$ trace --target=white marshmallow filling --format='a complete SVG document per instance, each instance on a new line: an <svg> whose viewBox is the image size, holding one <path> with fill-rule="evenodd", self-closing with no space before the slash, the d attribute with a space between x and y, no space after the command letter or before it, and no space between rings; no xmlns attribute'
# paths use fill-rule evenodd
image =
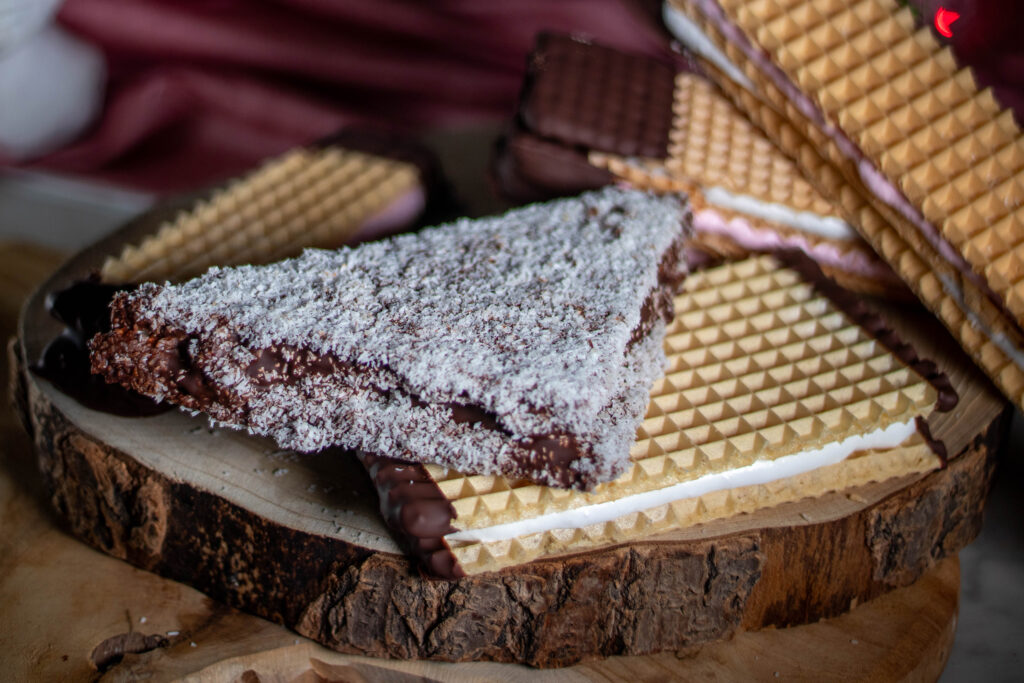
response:
<svg viewBox="0 0 1024 683"><path fill-rule="evenodd" d="M697 497L722 490L765 484L798 475L841 462L857 451L896 448L917 432L916 420L912 419L859 435L854 435L821 447L769 460L760 460L746 466L709 474L660 489L640 493L610 501L482 528L461 530L444 536L449 543L494 542L557 529L570 529L608 522L632 513L651 509L680 500Z"/></svg>

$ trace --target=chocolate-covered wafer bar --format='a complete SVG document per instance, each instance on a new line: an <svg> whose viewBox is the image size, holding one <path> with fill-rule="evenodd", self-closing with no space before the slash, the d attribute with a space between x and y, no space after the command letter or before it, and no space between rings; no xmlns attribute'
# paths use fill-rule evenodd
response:
<svg viewBox="0 0 1024 683"><path fill-rule="evenodd" d="M855 3L809 0L747 4L726 0L679 0L675 3L719 55L707 65L734 100L791 153L824 193L835 198L867 238L1011 400L1024 405L1024 280L1024 140L1010 111L1002 109L988 91L978 89L970 69L964 67L924 28L917 28L909 11L890 0L862 0Z"/></svg>
<svg viewBox="0 0 1024 683"><path fill-rule="evenodd" d="M614 177L602 169L591 169L586 156L591 149L621 155L665 158L670 140L674 83L677 65L597 45L580 38L554 33L541 33L529 58L516 116L495 157L495 174L499 190L513 200L526 201L555 197L608 184Z"/></svg>
<svg viewBox="0 0 1024 683"><path fill-rule="evenodd" d="M420 465L365 453L359 455L380 493L382 514L408 549L429 573L449 577L493 570L546 556L639 539L686 526L941 466L945 449L932 441L923 416L955 407L957 397L946 376L932 362L924 360L856 296L835 287L805 258L786 254L781 260L766 255L690 275L675 300L676 317L664 338L669 370L651 390L646 416L631 450L631 467L621 477L585 493L560 490L498 476L471 475L435 465Z"/></svg>
<svg viewBox="0 0 1024 683"><path fill-rule="evenodd" d="M471 471L527 478L553 486L590 488L621 473L650 388L665 362L661 345L674 291L686 269L681 255L689 218L680 199L611 188L572 199L525 207L494 218L468 220L334 252L310 250L298 258L266 266L217 269L180 285L146 284L113 300L111 331L92 340L94 371L140 392L208 413L215 421L272 437L284 447L305 451L342 446Z"/></svg>
<svg viewBox="0 0 1024 683"><path fill-rule="evenodd" d="M539 36L534 50L530 57L518 115L526 129L541 137L560 141L567 145L631 156L658 157L665 155L671 128L675 70L672 66L654 59L596 46L589 42L563 35L548 33Z"/></svg>

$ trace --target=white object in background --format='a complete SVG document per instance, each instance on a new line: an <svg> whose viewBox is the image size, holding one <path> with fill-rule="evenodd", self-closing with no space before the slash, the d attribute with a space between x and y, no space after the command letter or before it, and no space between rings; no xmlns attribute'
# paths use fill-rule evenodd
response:
<svg viewBox="0 0 1024 683"><path fill-rule="evenodd" d="M51 22L63 0L0 0L0 55L38 33L43 27Z"/></svg>
<svg viewBox="0 0 1024 683"><path fill-rule="evenodd" d="M19 35L9 47L0 51L0 150L17 159L24 159L44 154L69 142L91 123L102 106L106 76L106 66L102 55L95 47L76 38L54 24L47 24L31 36Z"/></svg>

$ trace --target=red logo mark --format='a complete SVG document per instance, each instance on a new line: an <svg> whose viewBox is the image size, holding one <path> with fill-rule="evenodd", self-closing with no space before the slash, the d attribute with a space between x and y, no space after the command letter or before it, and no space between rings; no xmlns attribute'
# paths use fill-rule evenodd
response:
<svg viewBox="0 0 1024 683"><path fill-rule="evenodd" d="M936 12L934 20L934 24L937 31L943 36L947 38L951 38L953 34L950 27L961 16L957 12L940 7Z"/></svg>

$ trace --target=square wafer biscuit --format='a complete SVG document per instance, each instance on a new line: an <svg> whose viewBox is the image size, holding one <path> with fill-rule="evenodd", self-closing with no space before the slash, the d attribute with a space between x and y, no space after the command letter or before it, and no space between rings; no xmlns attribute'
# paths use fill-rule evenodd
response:
<svg viewBox="0 0 1024 683"><path fill-rule="evenodd" d="M864 0L854 3L807 0L751 3L674 0L672 5L685 12L743 77L735 80L710 57L707 65L736 103L793 157L824 194L836 200L868 239L1010 399L1024 406L1024 304L1024 140L1009 111L1000 108L988 90L979 91L970 70L960 66L926 29L916 29L911 13L889 0Z"/></svg>
<svg viewBox="0 0 1024 683"><path fill-rule="evenodd" d="M298 254L304 247L334 247L410 227L424 210L426 199L421 172L415 164L332 145L293 149L179 213L138 244L126 245L119 255L109 257L102 266L101 278L108 283L188 279L213 266L267 263Z"/></svg>
<svg viewBox="0 0 1024 683"><path fill-rule="evenodd" d="M947 381L905 345L893 341L875 317L849 307L820 281L813 285L796 269L781 265L774 257L761 256L691 275L675 300L676 316L666 335L667 372L652 390L646 416L631 452L632 467L621 477L588 493L564 491L500 477L469 475L432 465L390 481L416 481L417 497L430 500L431 515L451 506L443 545L420 536L410 543L433 571L454 575L492 570L544 556L630 540L713 519L902 474L929 470L942 464L918 433L917 417L930 413L940 395L950 391ZM405 492L388 484L380 458L362 456L381 490L383 513L397 527L413 514L415 504L403 506ZM735 479L740 468L788 467L795 455L822 448L803 469L758 480ZM722 473L734 483L685 491ZM901 357L880 341L886 337Z"/></svg>

